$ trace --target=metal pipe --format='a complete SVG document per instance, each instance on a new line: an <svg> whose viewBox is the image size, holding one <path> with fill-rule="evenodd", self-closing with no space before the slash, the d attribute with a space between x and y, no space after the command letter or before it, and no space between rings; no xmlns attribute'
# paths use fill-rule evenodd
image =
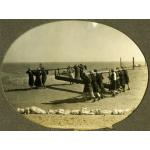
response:
<svg viewBox="0 0 150 150"><path fill-rule="evenodd" d="M133 56L133 71L135 68L135 61Z"/></svg>

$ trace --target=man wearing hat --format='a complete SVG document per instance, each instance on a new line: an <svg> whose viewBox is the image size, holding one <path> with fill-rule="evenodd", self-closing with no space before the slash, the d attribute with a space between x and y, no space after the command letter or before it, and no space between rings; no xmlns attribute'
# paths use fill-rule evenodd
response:
<svg viewBox="0 0 150 150"><path fill-rule="evenodd" d="M114 70L115 69L111 69L110 82L110 84L112 92L112 96L113 96L117 95L115 94L116 88L116 82L117 78L116 73Z"/></svg>
<svg viewBox="0 0 150 150"><path fill-rule="evenodd" d="M96 81L99 87L99 91L102 99L103 97L104 99L104 93L105 91L103 83L103 78L104 80L102 73L98 73L97 69L94 69L94 71L96 74Z"/></svg>

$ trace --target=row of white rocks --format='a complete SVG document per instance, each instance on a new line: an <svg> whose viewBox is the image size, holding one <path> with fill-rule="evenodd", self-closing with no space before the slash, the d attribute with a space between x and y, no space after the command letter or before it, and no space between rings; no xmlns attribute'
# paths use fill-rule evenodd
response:
<svg viewBox="0 0 150 150"><path fill-rule="evenodd" d="M34 106L30 107L22 108L17 108L17 111L22 114L51 114L66 115L124 115L129 113L133 111L133 109L119 109L109 110L93 109L84 108L73 110L68 110L60 109L54 110L50 109L47 111L44 110L38 107Z"/></svg>

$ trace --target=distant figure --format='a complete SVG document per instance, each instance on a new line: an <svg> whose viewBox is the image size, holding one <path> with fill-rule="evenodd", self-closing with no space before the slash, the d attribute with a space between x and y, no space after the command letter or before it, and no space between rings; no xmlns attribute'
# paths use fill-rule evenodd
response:
<svg viewBox="0 0 150 150"><path fill-rule="evenodd" d="M40 63L39 66L40 69L44 68L43 67L42 63Z"/></svg>
<svg viewBox="0 0 150 150"><path fill-rule="evenodd" d="M87 66L85 65L84 64L84 69L87 70Z"/></svg>
<svg viewBox="0 0 150 150"><path fill-rule="evenodd" d="M116 95L115 90L116 92L116 72L113 70L115 69L111 69L110 81L110 85L112 93L112 96L115 96Z"/></svg>
<svg viewBox="0 0 150 150"><path fill-rule="evenodd" d="M79 66L75 65L74 67L75 75L75 79L80 79L80 70Z"/></svg>
<svg viewBox="0 0 150 150"><path fill-rule="evenodd" d="M69 66L68 66L67 70L68 74L71 79L74 79L74 76L72 68ZM70 81L70 84L72 84L74 83Z"/></svg>
<svg viewBox="0 0 150 150"><path fill-rule="evenodd" d="M29 77L28 84L29 84L30 88L33 88L34 84L34 78L33 71L29 68L27 72L25 73L27 73Z"/></svg>
<svg viewBox="0 0 150 150"><path fill-rule="evenodd" d="M121 91L120 86L121 88L120 81L120 76L119 75L120 71L118 67L116 69L116 88L120 93Z"/></svg>
<svg viewBox="0 0 150 150"><path fill-rule="evenodd" d="M84 86L83 93L86 99L87 98L88 98L89 95L90 100L93 99L95 100L95 95L94 95L92 86L91 79L90 75L87 74L87 72L83 72L81 78L83 80Z"/></svg>
<svg viewBox="0 0 150 150"><path fill-rule="evenodd" d="M125 75L123 70L119 70L118 72L120 81L120 85L122 89L123 92L125 92Z"/></svg>
<svg viewBox="0 0 150 150"><path fill-rule="evenodd" d="M41 74L42 86L45 87L45 83L47 79L48 70L45 70L42 66L41 70Z"/></svg>
<svg viewBox="0 0 150 150"><path fill-rule="evenodd" d="M104 94L105 90L104 88L103 81L104 77L103 77L102 73L98 73L96 69L94 71L96 74L96 81L99 87L99 91L101 95L101 98L104 98Z"/></svg>
<svg viewBox="0 0 150 150"><path fill-rule="evenodd" d="M130 90L129 83L129 78L128 71L122 67L122 71L124 72L125 81L125 85L126 83L128 87L128 90Z"/></svg>
<svg viewBox="0 0 150 150"><path fill-rule="evenodd" d="M34 73L35 77L36 77L35 82L36 83L34 83L37 88L42 86L41 75L41 71L39 67Z"/></svg>
<svg viewBox="0 0 150 150"><path fill-rule="evenodd" d="M84 70L84 66L82 64L78 65L78 66L80 70L80 78Z"/></svg>
<svg viewBox="0 0 150 150"><path fill-rule="evenodd" d="M94 94L95 94L98 99L99 101L101 97L99 91L99 85L97 84L96 75L92 70L90 73L91 78L91 82ZM95 98L93 102L95 102L96 99Z"/></svg>

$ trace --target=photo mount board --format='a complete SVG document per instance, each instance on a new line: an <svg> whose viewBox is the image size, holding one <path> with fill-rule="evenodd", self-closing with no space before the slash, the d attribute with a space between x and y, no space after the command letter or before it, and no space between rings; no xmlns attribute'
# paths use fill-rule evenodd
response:
<svg viewBox="0 0 150 150"><path fill-rule="evenodd" d="M75 19L77 20L90 21L104 24L116 29L127 35L129 38L135 42L145 57L148 66L148 70L149 70L150 62L150 43L149 45L150 37L150 20L119 20L113 19L115 20L109 19L104 20L98 19ZM66 129L62 129L52 128L52 129L44 127L30 121L21 115L17 113L11 105L7 102L7 98L5 95L2 87L2 83L1 82L0 93L0 130L3 131L43 131L54 130L52 131L59 130L68 130ZM49 19L42 19L28 20L20 19L18 20L0 20L0 62L2 66L4 56L5 55L11 44L20 36L31 29L40 25L52 22L58 21L62 21L63 20L55 19L57 20ZM113 126L112 130L119 131L149 131L150 129L150 108L149 110L150 104L149 98L150 96L150 86L148 81L148 84L147 89L143 98L143 99L138 107L129 117L124 120L113 125ZM99 130L111 130L106 128L104 129L96 129Z"/></svg>

